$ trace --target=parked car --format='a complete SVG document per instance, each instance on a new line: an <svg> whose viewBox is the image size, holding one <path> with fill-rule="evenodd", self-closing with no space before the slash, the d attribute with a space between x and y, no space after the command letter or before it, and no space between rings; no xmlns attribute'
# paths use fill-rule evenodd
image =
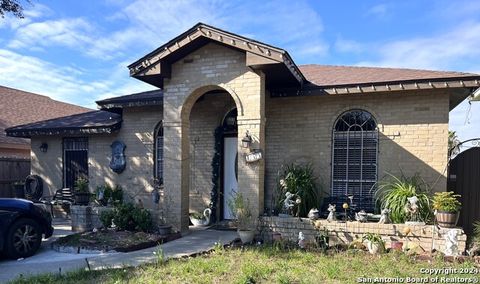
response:
<svg viewBox="0 0 480 284"><path fill-rule="evenodd" d="M53 233L52 218L49 212L46 208L44 204L38 203L34 203L28 200L23 199L5 198L0 198L0 253L6 254L9 257L15 259L32 256L39 249L43 236L48 239Z"/></svg>

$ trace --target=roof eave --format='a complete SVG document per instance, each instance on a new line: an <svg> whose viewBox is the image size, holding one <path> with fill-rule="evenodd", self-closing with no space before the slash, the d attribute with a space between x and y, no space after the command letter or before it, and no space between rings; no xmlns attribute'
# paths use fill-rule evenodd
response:
<svg viewBox="0 0 480 284"><path fill-rule="evenodd" d="M70 135L81 135L104 134L109 134L117 131L121 129L122 120L114 124L102 126L84 127L76 127L54 128L44 128L28 129L24 129L16 127L7 129L5 131L9 137L26 138L30 138L33 136L47 136Z"/></svg>
<svg viewBox="0 0 480 284"><path fill-rule="evenodd" d="M302 88L275 89L271 91L271 97L277 97L305 96L314 95L326 95L349 94L374 93L383 92L390 92L412 90L441 89L468 88L473 88L480 87L480 76L465 76L467 77L447 78L441 78L395 81L354 84L324 85L307 84Z"/></svg>

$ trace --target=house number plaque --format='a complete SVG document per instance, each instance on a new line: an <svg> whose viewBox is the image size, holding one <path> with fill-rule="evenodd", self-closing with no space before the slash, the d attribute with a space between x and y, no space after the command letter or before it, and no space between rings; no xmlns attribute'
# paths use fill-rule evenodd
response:
<svg viewBox="0 0 480 284"><path fill-rule="evenodd" d="M262 159L262 152L259 150L256 151L251 153L250 153L245 156L246 160L246 162L250 163L258 161Z"/></svg>

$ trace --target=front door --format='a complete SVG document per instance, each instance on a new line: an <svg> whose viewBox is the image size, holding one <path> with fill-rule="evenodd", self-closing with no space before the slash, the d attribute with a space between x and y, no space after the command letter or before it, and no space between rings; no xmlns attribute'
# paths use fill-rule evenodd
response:
<svg viewBox="0 0 480 284"><path fill-rule="evenodd" d="M231 200L235 193L238 189L237 172L237 153L238 137L225 137L224 139L223 172L223 191L224 195L223 202L223 213L224 219L231 220L229 219L234 219L230 210L229 204L229 200Z"/></svg>

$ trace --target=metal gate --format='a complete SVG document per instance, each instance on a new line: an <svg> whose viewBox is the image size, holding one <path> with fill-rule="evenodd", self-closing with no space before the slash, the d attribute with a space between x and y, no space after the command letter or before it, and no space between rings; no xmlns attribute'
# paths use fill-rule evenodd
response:
<svg viewBox="0 0 480 284"><path fill-rule="evenodd" d="M73 188L76 180L79 178L83 178L88 179L88 138L65 138L63 142L64 154L64 186L68 188Z"/></svg>
<svg viewBox="0 0 480 284"><path fill-rule="evenodd" d="M464 228L464 230L467 234L471 234L473 230L473 222L480 221L480 151L480 147L473 147L457 155L450 163L448 178L448 190L461 195L460 200L462 204L458 225Z"/></svg>

